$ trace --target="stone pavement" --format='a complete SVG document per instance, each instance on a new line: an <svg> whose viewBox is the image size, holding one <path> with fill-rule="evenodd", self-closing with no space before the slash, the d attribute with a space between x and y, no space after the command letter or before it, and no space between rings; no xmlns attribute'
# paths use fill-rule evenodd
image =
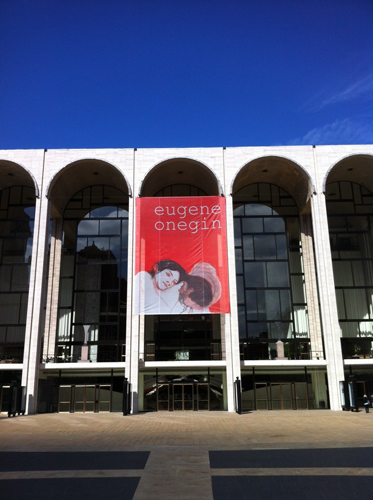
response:
<svg viewBox="0 0 373 500"><path fill-rule="evenodd" d="M302 411L255 412L240 415L223 412L202 412L146 413L124 417L120 414L51 414L0 418L0 490L7 494L25 495L40 500L66 498L73 500L84 497L94 500L107 496L112 500L191 499L221 500L316 499L373 498L373 414L316 410Z"/></svg>

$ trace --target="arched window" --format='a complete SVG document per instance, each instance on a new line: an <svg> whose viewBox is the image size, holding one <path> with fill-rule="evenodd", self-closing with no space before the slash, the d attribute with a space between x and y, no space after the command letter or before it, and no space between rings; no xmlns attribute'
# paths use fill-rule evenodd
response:
<svg viewBox="0 0 373 500"><path fill-rule="evenodd" d="M339 321L341 332L343 353L345 357L358 356L370 356L372 347L373 325L373 194L363 186L350 182L334 182L327 185L326 194L329 230L333 263L334 277L337 301Z"/></svg>
<svg viewBox="0 0 373 500"><path fill-rule="evenodd" d="M0 359L21 363L23 359L23 355L28 297L34 226L35 202L35 193L33 188L22 186L15 186L1 190L0 197Z"/></svg>
<svg viewBox="0 0 373 500"><path fill-rule="evenodd" d="M63 225L63 241L60 280L58 330L56 350L57 361L85 361L98 362L123 361L125 356L127 277L128 233L128 204L126 195L117 189L109 186L92 186L81 191L72 198L65 209Z"/></svg>
<svg viewBox="0 0 373 500"><path fill-rule="evenodd" d="M239 190L234 196L234 213L236 264L240 343L241 347L241 359L274 359L279 356L277 341L282 341L284 345L284 356L290 359L309 358L309 332L305 292L298 210L295 201L286 191L275 185L260 183L247 186Z"/></svg>

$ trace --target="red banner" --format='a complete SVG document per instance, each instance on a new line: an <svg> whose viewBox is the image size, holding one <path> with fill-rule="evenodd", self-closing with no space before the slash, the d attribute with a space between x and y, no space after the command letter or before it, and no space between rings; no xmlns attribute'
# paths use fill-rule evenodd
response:
<svg viewBox="0 0 373 500"><path fill-rule="evenodd" d="M226 232L225 197L200 197L140 198L136 199L136 249L134 303L134 314L188 314L229 313L229 305Z"/></svg>

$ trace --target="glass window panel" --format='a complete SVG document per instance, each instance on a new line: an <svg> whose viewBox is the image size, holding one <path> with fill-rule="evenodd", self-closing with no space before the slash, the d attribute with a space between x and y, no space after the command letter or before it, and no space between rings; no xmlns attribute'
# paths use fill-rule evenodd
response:
<svg viewBox="0 0 373 500"><path fill-rule="evenodd" d="M277 258L280 259L287 259L288 255L287 240L285 235L276 235L277 254Z"/></svg>
<svg viewBox="0 0 373 500"><path fill-rule="evenodd" d="M108 234L120 234L120 220L113 220L107 219L109 220L101 220L100 223L100 233L101 235Z"/></svg>
<svg viewBox="0 0 373 500"><path fill-rule="evenodd" d="M104 206L93 209L89 214L89 218L116 218L117 216L117 208L112 206ZM109 233L105 233L103 234L107 234Z"/></svg>
<svg viewBox="0 0 373 500"><path fill-rule="evenodd" d="M243 278L242 276L237 276L237 301L238 305L244 305L245 303L244 287Z"/></svg>
<svg viewBox="0 0 373 500"><path fill-rule="evenodd" d="M366 216L349 216L351 217L347 217L347 229L351 231L353 231L364 232L369 230L369 224L368 217Z"/></svg>
<svg viewBox="0 0 373 500"><path fill-rule="evenodd" d="M99 321L100 303L100 292L86 292L85 298L84 313L84 317L83 321L85 325L86 324L96 323Z"/></svg>
<svg viewBox="0 0 373 500"><path fill-rule="evenodd" d="M77 266L76 271L76 289L81 290L97 290L101 288L101 284L102 268L104 266L98 265L83 265L85 264Z"/></svg>
<svg viewBox="0 0 373 500"><path fill-rule="evenodd" d="M339 287L342 286L353 286L353 280L352 273L351 262L347 261L333 261L333 270L334 274L335 286Z"/></svg>
<svg viewBox="0 0 373 500"><path fill-rule="evenodd" d="M11 287L12 266L6 266L2 265L4 266L0 266L0 291L10 291Z"/></svg>
<svg viewBox="0 0 373 500"><path fill-rule="evenodd" d="M121 245L120 238L119 236L117 237L111 237L110 240L110 259L108 260L115 260L120 261L121 249Z"/></svg>
<svg viewBox="0 0 373 500"><path fill-rule="evenodd" d="M338 318L341 319L346 319L346 316L344 302L344 297L343 290L339 289L336 289L336 298L337 302Z"/></svg>
<svg viewBox="0 0 373 500"><path fill-rule="evenodd" d="M362 337L373 337L373 322L371 321L367 321L369 322L361 322L359 323L360 335Z"/></svg>
<svg viewBox="0 0 373 500"><path fill-rule="evenodd" d="M128 222L127 220L123 220L121 221L122 227L122 248L127 248L128 246Z"/></svg>
<svg viewBox="0 0 373 500"><path fill-rule="evenodd" d="M258 235L254 237L255 259L262 260L276 260L276 251L275 236L271 235Z"/></svg>
<svg viewBox="0 0 373 500"><path fill-rule="evenodd" d="M242 274L243 272L242 252L241 249L236 248L235 251L236 274Z"/></svg>
<svg viewBox="0 0 373 500"><path fill-rule="evenodd" d="M302 276L293 276L291 277L292 289L293 299L293 303L305 303L304 285Z"/></svg>
<svg viewBox="0 0 373 500"><path fill-rule="evenodd" d="M71 307L72 299L73 278L63 278L60 280L59 297L59 306L64 307Z"/></svg>
<svg viewBox="0 0 373 500"><path fill-rule="evenodd" d="M307 311L305 306L294 306L294 314L295 332L295 336L299 338L308 338L309 336L308 318Z"/></svg>
<svg viewBox="0 0 373 500"><path fill-rule="evenodd" d="M4 324L18 324L19 320L19 316L21 301L21 294L0 293L0 316L1 320L0 321Z"/></svg>
<svg viewBox="0 0 373 500"><path fill-rule="evenodd" d="M77 238L76 251L79 252L80 252L82 257L83 257L83 254L86 258L86 252L83 252L83 248L85 251L87 247L87 238L85 237L79 237Z"/></svg>
<svg viewBox="0 0 373 500"><path fill-rule="evenodd" d="M234 212L234 216L243 215L244 215L244 210L245 206L244 205L236 206L235 204Z"/></svg>
<svg viewBox="0 0 373 500"><path fill-rule="evenodd" d="M364 286L366 285L365 280L365 274L364 270L363 263L362 261L351 261L353 276L355 286Z"/></svg>
<svg viewBox="0 0 373 500"><path fill-rule="evenodd" d="M245 308L243 307L238 307L238 313L239 331L239 335L240 339L245 338L246 338L246 325Z"/></svg>
<svg viewBox="0 0 373 500"><path fill-rule="evenodd" d="M287 262L267 262L268 286L271 287L289 287L289 279L288 266Z"/></svg>
<svg viewBox="0 0 373 500"><path fill-rule="evenodd" d="M17 327L9 327L7 330L7 342L16 344L18 343L22 343L24 342L25 334L25 327L21 326ZM20 363L23 360L19 360Z"/></svg>
<svg viewBox="0 0 373 500"><path fill-rule="evenodd" d="M275 320L279 320L281 318L281 314L279 294L279 290L264 290L265 300L265 311L266 319L271 321Z"/></svg>
<svg viewBox="0 0 373 500"><path fill-rule="evenodd" d="M285 232L285 224L284 219L283 219L279 217L274 217L270 218L264 218L264 232L268 233L279 232Z"/></svg>
<svg viewBox="0 0 373 500"><path fill-rule="evenodd" d="M262 233L263 231L263 219L260 217L252 217L248 218L242 219L242 227L243 233Z"/></svg>
<svg viewBox="0 0 373 500"><path fill-rule="evenodd" d="M100 284L101 289L117 289L119 283L118 278L119 272L119 268L117 264L107 264L109 265L102 266L101 285Z"/></svg>
<svg viewBox="0 0 373 500"><path fill-rule="evenodd" d="M268 337L268 333L269 329L267 323L247 323L247 331L248 337L254 338L258 338L267 339Z"/></svg>
<svg viewBox="0 0 373 500"><path fill-rule="evenodd" d="M253 204L246 204L245 207L245 214L248 216L256 216L254 215L261 216L271 216L273 215L271 207L266 205L255 203L251 203Z"/></svg>
<svg viewBox="0 0 373 500"><path fill-rule="evenodd" d="M28 299L28 295L27 293L23 293L21 296L20 318L19 321L20 324L26 324L26 318Z"/></svg>
<svg viewBox="0 0 373 500"><path fill-rule="evenodd" d="M4 241L3 262L10 263L21 263L25 262L25 258L26 240L24 239L8 239Z"/></svg>
<svg viewBox="0 0 373 500"><path fill-rule="evenodd" d="M126 209L122 207L118 207L118 217L124 218L128 218L128 210L126 210Z"/></svg>
<svg viewBox="0 0 373 500"><path fill-rule="evenodd" d="M246 290L246 307L247 319L250 320L256 320L258 319L257 308L257 303L256 292L253 290Z"/></svg>
<svg viewBox="0 0 373 500"><path fill-rule="evenodd" d="M299 223L298 218L289 217L286 220L287 231L289 236L289 241L291 245L299 245L300 243L300 238Z"/></svg>
<svg viewBox="0 0 373 500"><path fill-rule="evenodd" d="M242 245L241 236L241 219L237 218L235 218L234 221L234 232L235 242L235 246L240 246Z"/></svg>
<svg viewBox="0 0 373 500"><path fill-rule="evenodd" d="M83 235L94 235L99 233L99 221L97 220L88 220L86 219L81 221L78 225L78 235L82 236Z"/></svg>
<svg viewBox="0 0 373 500"><path fill-rule="evenodd" d="M369 316L372 320L373 318L373 289L369 288L366 291L367 299L369 310Z"/></svg>
<svg viewBox="0 0 373 500"><path fill-rule="evenodd" d="M249 260L253 260L254 258L253 238L252 236L244 235L243 238L243 249L244 259Z"/></svg>
<svg viewBox="0 0 373 500"><path fill-rule="evenodd" d="M101 236L99 237L92 237L88 238L87 256L89 260L107 260L110 250L110 238Z"/></svg>
<svg viewBox="0 0 373 500"><path fill-rule="evenodd" d="M358 322L340 322L340 326L342 334L342 337L357 337L359 334L359 326Z"/></svg>
<svg viewBox="0 0 373 500"><path fill-rule="evenodd" d="M302 273L302 269L301 256L300 252L298 250L294 250L289 252L289 256L290 272L293 273Z"/></svg>
<svg viewBox="0 0 373 500"><path fill-rule="evenodd" d="M75 302L74 307L75 321L78 323L83 323L85 318L84 319L85 303L85 292L76 292L75 295Z"/></svg>
<svg viewBox="0 0 373 500"><path fill-rule="evenodd" d="M290 291L288 290L279 290L280 294L281 314L281 319L284 320L289 320L291 315L291 298Z"/></svg>
<svg viewBox="0 0 373 500"><path fill-rule="evenodd" d="M248 262L244 262L245 276L245 286L252 288L258 287L262 287L266 286L266 278L265 263L255 262L252 263Z"/></svg>
<svg viewBox="0 0 373 500"><path fill-rule="evenodd" d="M12 278L11 290L14 291L28 291L28 289L29 269L27 265L15 265L11 267L13 267Z"/></svg>
<svg viewBox="0 0 373 500"><path fill-rule="evenodd" d="M358 289L348 289L344 290L345 298L345 303L346 313L347 319L360 319L360 320L369 318L368 306L367 306L365 290L363 289Z"/></svg>

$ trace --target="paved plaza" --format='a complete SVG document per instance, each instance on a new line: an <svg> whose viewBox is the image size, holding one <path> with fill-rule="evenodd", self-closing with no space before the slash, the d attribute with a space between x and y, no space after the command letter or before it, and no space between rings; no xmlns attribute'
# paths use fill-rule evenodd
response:
<svg viewBox="0 0 373 500"><path fill-rule="evenodd" d="M126 500L171 499L241 500L294 499L345 499L370 498L373 488L373 413L317 411L302 411L254 412L240 415L223 412L201 412L147 413L124 417L119 413L83 414L50 414L12 417L0 416L0 491L6 494L41 500L67 498L71 500L86 498L93 500L105 498Z"/></svg>

